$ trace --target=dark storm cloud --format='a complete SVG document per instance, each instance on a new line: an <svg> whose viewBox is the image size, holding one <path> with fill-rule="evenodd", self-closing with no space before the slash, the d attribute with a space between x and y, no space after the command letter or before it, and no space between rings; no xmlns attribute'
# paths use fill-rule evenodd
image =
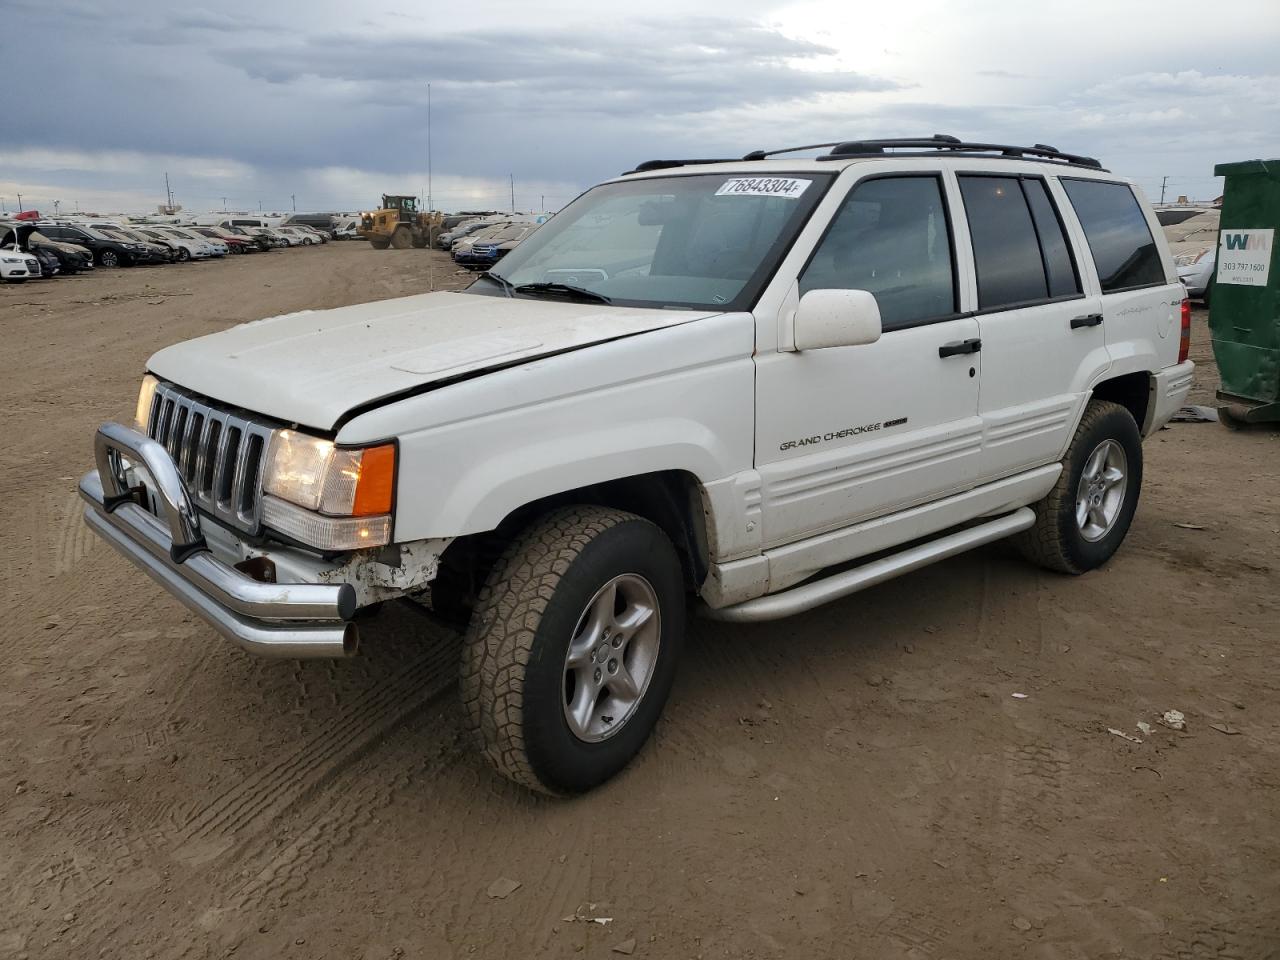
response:
<svg viewBox="0 0 1280 960"><path fill-rule="evenodd" d="M213 55L220 61L266 83L303 85L318 79L355 85L369 102L384 106L416 105L427 81L442 95L515 110L561 111L666 115L779 102L833 92L894 90L895 82L851 72L804 69L796 64L835 53L829 48L792 38L751 22L702 17L660 23L636 20L613 29L496 30L426 36L328 35L301 38L296 44L221 48Z"/></svg>
<svg viewBox="0 0 1280 960"><path fill-rule="evenodd" d="M439 168L468 176L504 177L514 167L528 177L582 183L615 172L651 152L664 122L684 135L673 139L707 144L718 114L808 101L826 94L896 89L893 81L825 66L832 50L748 20L693 16L664 21L632 20L601 26L487 29L449 34L420 27L308 31L304 8L294 8L289 24L269 21L289 14L288 8L260 7L257 12L121 8L117 17L97 19L87 3L15 0L18 24L58 42L10 49L20 75L39 72L43 86L41 98L18 98L0 131L0 146L116 150L231 158L267 172L324 166L421 170L426 151L425 84L432 83L435 158Z"/></svg>

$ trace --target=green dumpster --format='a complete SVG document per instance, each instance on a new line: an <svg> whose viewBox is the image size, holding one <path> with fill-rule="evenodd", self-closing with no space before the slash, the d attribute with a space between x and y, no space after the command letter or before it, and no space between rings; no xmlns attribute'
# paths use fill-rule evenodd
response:
<svg viewBox="0 0 1280 960"><path fill-rule="evenodd" d="M1226 178L1209 322L1213 348L1222 381L1218 395L1225 421L1280 421L1280 261L1274 244L1280 223L1280 160L1253 160L1215 165L1215 174Z"/></svg>

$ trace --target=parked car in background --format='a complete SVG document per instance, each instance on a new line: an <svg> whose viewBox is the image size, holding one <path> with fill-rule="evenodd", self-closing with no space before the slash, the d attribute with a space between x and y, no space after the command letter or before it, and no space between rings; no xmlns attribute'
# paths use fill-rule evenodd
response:
<svg viewBox="0 0 1280 960"><path fill-rule="evenodd" d="M196 226L191 229L195 232L208 238L212 241L220 242L226 245L228 252L232 254L239 254L256 252L261 249L259 244L253 239L241 233L234 233L225 228Z"/></svg>
<svg viewBox="0 0 1280 960"><path fill-rule="evenodd" d="M479 231L456 244L453 251L453 258L456 263L471 268L486 268L499 260L535 229L536 225L528 223L508 223L498 227Z"/></svg>
<svg viewBox="0 0 1280 960"><path fill-rule="evenodd" d="M223 230L232 235L238 236L253 244L256 250L264 252L272 249L276 246L266 234L261 232L256 228L249 228L229 226L214 228Z"/></svg>
<svg viewBox="0 0 1280 960"><path fill-rule="evenodd" d="M30 223L22 222L0 223L0 276L7 282L17 283L52 275L46 272L48 268L38 251L29 248L29 238L35 230ZM55 257L52 270L56 273L57 262Z"/></svg>
<svg viewBox="0 0 1280 960"><path fill-rule="evenodd" d="M1188 293L1192 298L1202 300L1207 307L1211 298L1211 286L1216 266L1216 256L1221 213L1219 209L1205 209L1177 222L1163 227L1178 274Z"/></svg>
<svg viewBox="0 0 1280 960"><path fill-rule="evenodd" d="M223 240L213 237L206 236L189 227L175 227L164 227L166 233L180 237L185 237L205 244L210 249L212 257L221 257L226 255L230 252L228 246Z"/></svg>
<svg viewBox="0 0 1280 960"><path fill-rule="evenodd" d="M98 266L108 268L132 266L139 263L157 262L155 252L147 244L131 240L109 231L97 229L84 224L61 222L40 221L36 223L42 234L53 240L79 245L89 250Z"/></svg>
<svg viewBox="0 0 1280 960"><path fill-rule="evenodd" d="M310 225L305 224L291 224L303 233L313 236L319 243L324 244L328 243L333 239L331 231L322 230Z"/></svg>
<svg viewBox="0 0 1280 960"><path fill-rule="evenodd" d="M298 226L310 228L331 238L334 230L335 218L333 214L315 213L292 214L285 222L285 226Z"/></svg>
<svg viewBox="0 0 1280 960"><path fill-rule="evenodd" d="M93 269L92 257L86 249L66 244L55 244L42 235L33 222L16 222L0 223L0 247L34 256L41 267L41 276L48 277L64 274L73 274L86 269Z"/></svg>
<svg viewBox="0 0 1280 960"><path fill-rule="evenodd" d="M470 268L486 269L500 260L537 229L537 224L515 223L474 242L456 261Z"/></svg>
<svg viewBox="0 0 1280 960"><path fill-rule="evenodd" d="M184 262L196 259L207 259L212 256L212 250L206 243L170 233L169 231L156 227L139 225L134 232L167 248L172 252L174 259Z"/></svg>
<svg viewBox="0 0 1280 960"><path fill-rule="evenodd" d="M61 272L63 276L94 270L93 254L85 248L73 244L55 241L47 237L31 224L31 232L26 242L29 248L50 252L58 258Z"/></svg>
<svg viewBox="0 0 1280 960"><path fill-rule="evenodd" d="M60 272L60 260L55 254L48 250L37 248L29 248L27 252L36 257L41 267L41 276L46 279L57 276Z"/></svg>
<svg viewBox="0 0 1280 960"><path fill-rule="evenodd" d="M302 228L294 226L280 226L273 229L288 240L290 245L304 245L309 246L318 244L320 241L314 234Z"/></svg>
<svg viewBox="0 0 1280 960"><path fill-rule="evenodd" d="M336 225L334 229L334 240L352 240L363 239L359 233L358 228L358 221L353 220Z"/></svg>
<svg viewBox="0 0 1280 960"><path fill-rule="evenodd" d="M457 225L437 237L437 246L441 249L449 250L456 242L481 230L488 229L500 221L493 221L478 219L471 219Z"/></svg>
<svg viewBox="0 0 1280 960"><path fill-rule="evenodd" d="M265 236L273 247L288 247L293 245L293 241L274 227L260 227L258 228L251 228L259 235Z"/></svg>
<svg viewBox="0 0 1280 960"><path fill-rule="evenodd" d="M35 255L20 250L13 246L0 247L0 279L7 283L23 283L30 279L37 279L41 277L42 271L41 265Z"/></svg>
<svg viewBox="0 0 1280 960"><path fill-rule="evenodd" d="M142 245L142 249L135 258L136 263L169 263L177 261L177 251L176 246L157 241L120 224L112 222L89 222L88 226L104 234L124 241Z"/></svg>
<svg viewBox="0 0 1280 960"><path fill-rule="evenodd" d="M450 247L455 262L461 256L469 255L470 247L480 240L486 240L494 236L510 224L503 221L494 223L485 223L467 235L454 240Z"/></svg>

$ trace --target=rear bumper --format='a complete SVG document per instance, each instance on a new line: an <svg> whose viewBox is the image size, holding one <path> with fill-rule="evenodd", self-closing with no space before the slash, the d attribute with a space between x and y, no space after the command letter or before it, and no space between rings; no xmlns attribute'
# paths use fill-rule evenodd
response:
<svg viewBox="0 0 1280 960"><path fill-rule="evenodd" d="M1165 368L1152 376L1148 421L1144 426L1143 436L1150 435L1167 423L1178 409L1184 405L1193 381L1195 364L1190 360Z"/></svg>
<svg viewBox="0 0 1280 960"><path fill-rule="evenodd" d="M121 424L106 423L99 430L94 444L97 468L80 479L79 492L88 505L84 513L87 524L106 541L226 637L251 652L273 658L335 658L353 655L358 645L358 629L351 621L358 601L352 584L270 583L257 580L212 554L202 534L199 515L169 454L161 444ZM149 490L159 503L164 520L140 506L136 492L126 487L124 458L143 469L155 484Z"/></svg>

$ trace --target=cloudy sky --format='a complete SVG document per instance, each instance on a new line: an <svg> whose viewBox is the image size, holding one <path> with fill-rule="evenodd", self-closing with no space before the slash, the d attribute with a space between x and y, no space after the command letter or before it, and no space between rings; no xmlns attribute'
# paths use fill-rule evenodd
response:
<svg viewBox="0 0 1280 960"><path fill-rule="evenodd" d="M1167 198L1216 196L1213 163L1280 154L1280 0L1236 0L1216 7L1201 0L1074 0L1056 4L1008 0L914 0L908 3L634 0L502 2L227 0L201 8L178 1L2 0L0 51L9 93L0 112L0 203L51 210L142 211L164 200L164 174L187 210L297 210L366 209L384 192L425 193L428 188L428 83L431 95L431 193L438 209L509 206L511 176L519 209L557 208L592 183L653 157L739 155L753 149L870 136L957 135L967 139L1026 144L1041 142L1099 157L1109 168L1137 179L1155 200L1167 175Z"/></svg>

